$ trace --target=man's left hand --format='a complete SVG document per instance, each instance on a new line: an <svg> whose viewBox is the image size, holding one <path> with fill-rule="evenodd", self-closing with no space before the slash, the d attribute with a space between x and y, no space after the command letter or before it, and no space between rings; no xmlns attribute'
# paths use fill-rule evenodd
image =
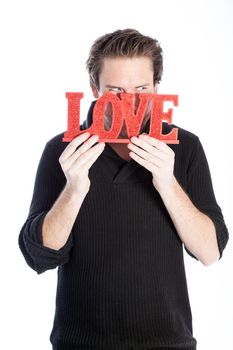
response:
<svg viewBox="0 0 233 350"><path fill-rule="evenodd" d="M144 167L152 173L153 180L152 181L154 186L158 192L166 191L173 186L175 182L174 171L174 167L175 153L167 144L162 141L150 136L147 134L142 134L137 137L131 137L131 142L127 145L131 152L129 154L135 161Z"/></svg>

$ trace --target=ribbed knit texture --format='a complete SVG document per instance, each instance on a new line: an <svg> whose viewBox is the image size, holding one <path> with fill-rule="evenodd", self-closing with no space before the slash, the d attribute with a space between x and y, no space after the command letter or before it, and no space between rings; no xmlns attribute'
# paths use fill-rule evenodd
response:
<svg viewBox="0 0 233 350"><path fill-rule="evenodd" d="M107 143L103 152L90 169L89 174L91 185L78 214L67 243L58 251L42 246L42 224L45 216L64 187L66 180L58 160L68 143L61 142L64 132L50 139L45 146L37 170L33 194L28 216L20 231L19 240L20 248L29 266L39 274L58 266L58 280L54 323L50 339L54 350L141 350L170 349L195 350L197 341L193 336L192 321L183 257L183 246L174 226L159 194L153 186L151 173L132 160L128 162L123 160ZM208 165L203 148L197 136L179 127L179 145L168 145L175 151L175 177L197 207L211 218L215 224L219 249L221 256L228 240L228 233L221 210L215 199ZM86 122L82 124L83 129L90 125L93 107L92 103ZM164 124L163 129L165 134L175 125ZM149 121L143 130L149 132ZM194 255L185 248L187 253L196 259Z"/></svg>

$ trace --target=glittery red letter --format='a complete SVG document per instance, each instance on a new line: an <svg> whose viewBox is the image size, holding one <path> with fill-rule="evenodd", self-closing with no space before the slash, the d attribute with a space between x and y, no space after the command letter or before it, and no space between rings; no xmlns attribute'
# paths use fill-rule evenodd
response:
<svg viewBox="0 0 233 350"><path fill-rule="evenodd" d="M172 109L167 109L169 110L165 113L163 112L164 102L167 101L172 101L175 107L176 106L178 105L178 96L176 95L164 95L152 94L151 97L153 102L151 116L150 126L150 130L149 135L156 138L161 140L167 143L176 144L180 143L178 139L177 141L178 129L179 128L173 128L173 129L170 133L166 134L162 134L162 121L167 121L169 125L170 124L172 123Z"/></svg>
<svg viewBox="0 0 233 350"><path fill-rule="evenodd" d="M80 134L80 101L83 97L83 93L77 92L68 92L66 93L66 97L68 100L68 128L66 132L64 134L62 141L70 141L74 138L79 134Z"/></svg>
<svg viewBox="0 0 233 350"><path fill-rule="evenodd" d="M122 113L125 120L128 135L129 139L131 137L139 134L142 123L143 120L145 115L146 109L150 96L150 94L142 93L144 94L137 94L140 99L139 105L138 105L136 114L135 116L134 110L135 106L134 105L134 100L133 100L135 95L131 93L122 93L120 94L122 101Z"/></svg>
<svg viewBox="0 0 233 350"><path fill-rule="evenodd" d="M97 101L94 107L93 114L93 123L90 129L90 133L99 135L99 141L113 142L117 139L123 124L121 105L121 100L114 94L108 92L101 96ZM112 107L111 125L111 129L109 131L105 130L104 123L104 114L107 103L111 103Z"/></svg>

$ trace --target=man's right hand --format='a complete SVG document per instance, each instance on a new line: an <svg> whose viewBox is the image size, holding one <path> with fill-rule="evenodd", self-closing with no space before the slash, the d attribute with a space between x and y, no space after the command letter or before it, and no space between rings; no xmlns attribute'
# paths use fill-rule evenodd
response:
<svg viewBox="0 0 233 350"><path fill-rule="evenodd" d="M89 138L90 134L87 132L78 136L71 141L62 153L59 158L59 162L61 166L67 180L66 186L70 189L72 193L87 193L90 187L89 170L92 165L103 151L106 143L101 142L94 146L93 146L99 139L98 135L94 135ZM76 149L79 145L80 147Z"/></svg>

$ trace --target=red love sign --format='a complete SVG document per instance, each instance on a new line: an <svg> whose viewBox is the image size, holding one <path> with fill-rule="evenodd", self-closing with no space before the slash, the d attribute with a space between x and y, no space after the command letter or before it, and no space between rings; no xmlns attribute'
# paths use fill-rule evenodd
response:
<svg viewBox="0 0 233 350"><path fill-rule="evenodd" d="M168 109L166 113L163 111L164 107L164 102L172 102L176 107L178 104L178 95L168 95L150 94L144 93L138 94L139 98L139 103L136 114L134 110L134 94L130 93L120 93L119 96L109 92L101 96L96 102L93 111L93 122L89 129L80 130L80 101L83 97L83 92L67 92L66 96L68 100L68 128L62 140L64 142L69 142L77 136L88 131L91 135L96 134L99 136L99 142L108 142L129 143L132 136L138 136L145 114L149 101L153 102L152 103L150 119L150 127L149 136L154 137L166 143L175 144L179 144L178 135L178 128L173 128L171 132L167 134L162 134L162 122L165 121L170 125L172 122L172 109ZM104 126L104 114L107 103L111 103L112 107L112 123L111 128L108 132ZM122 127L124 119L128 134L129 139L119 139L118 137Z"/></svg>

